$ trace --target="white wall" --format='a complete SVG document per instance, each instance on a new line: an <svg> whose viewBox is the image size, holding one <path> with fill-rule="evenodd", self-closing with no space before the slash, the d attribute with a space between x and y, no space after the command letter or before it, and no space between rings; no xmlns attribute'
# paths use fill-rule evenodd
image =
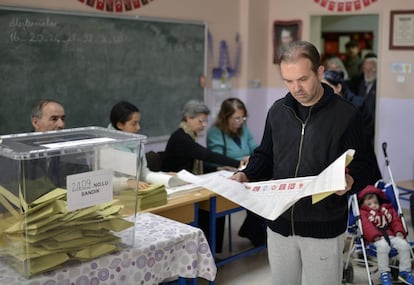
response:
<svg viewBox="0 0 414 285"><path fill-rule="evenodd" d="M384 161L384 157L381 146L383 142L387 142L387 151L390 162L390 168L395 181L407 180L414 179L414 125L411 116L414 112L414 100L410 99L401 99L381 98L379 102L379 113L380 115L377 122L380 127L377 132L377 156L380 163L382 173L385 178L389 178L389 172Z"/></svg>

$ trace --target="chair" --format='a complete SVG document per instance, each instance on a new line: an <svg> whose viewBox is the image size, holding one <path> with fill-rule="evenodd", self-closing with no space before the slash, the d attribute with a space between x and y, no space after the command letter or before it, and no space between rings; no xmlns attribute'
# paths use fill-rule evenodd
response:
<svg viewBox="0 0 414 285"><path fill-rule="evenodd" d="M160 171L162 170L162 166L165 153L164 151L154 152L156 151L150 151L145 154L146 156L147 164L148 168L152 171Z"/></svg>

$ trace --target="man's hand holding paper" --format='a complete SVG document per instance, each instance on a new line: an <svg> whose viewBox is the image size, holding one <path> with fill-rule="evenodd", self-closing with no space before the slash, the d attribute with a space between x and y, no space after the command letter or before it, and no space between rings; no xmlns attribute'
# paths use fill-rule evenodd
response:
<svg viewBox="0 0 414 285"><path fill-rule="evenodd" d="M229 179L222 177L214 177L214 179L206 179L201 182L201 185L250 210L270 220L274 220L287 209L300 199L307 196L312 196L312 202L316 203L334 193L338 195L343 195L351 188L353 181L352 177L348 175L344 175L346 166L351 161L354 154L354 150L348 150L317 176L284 179L250 183L246 182L248 180L246 176L243 172L237 172ZM245 182L244 184L239 182Z"/></svg>

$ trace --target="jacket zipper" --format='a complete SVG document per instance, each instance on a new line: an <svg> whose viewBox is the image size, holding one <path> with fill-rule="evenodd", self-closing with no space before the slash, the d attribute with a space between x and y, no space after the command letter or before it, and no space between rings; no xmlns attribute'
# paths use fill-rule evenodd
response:
<svg viewBox="0 0 414 285"><path fill-rule="evenodd" d="M299 152L298 159L295 170L295 177L297 177L299 169L299 165L300 165L302 151L304 135L305 133L305 128L308 121L310 117L311 111L313 106L311 106L309 110L308 115L304 123L298 116L297 116L295 112L294 113L296 118L300 121L302 126L301 131L301 136L299 148ZM293 237L295 235L294 218L294 212L295 204L294 204L291 209L291 223L292 233Z"/></svg>

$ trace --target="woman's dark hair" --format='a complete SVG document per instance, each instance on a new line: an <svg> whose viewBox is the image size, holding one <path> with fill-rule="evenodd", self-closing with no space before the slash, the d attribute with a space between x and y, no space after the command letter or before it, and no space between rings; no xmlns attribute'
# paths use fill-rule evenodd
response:
<svg viewBox="0 0 414 285"><path fill-rule="evenodd" d="M138 108L134 105L126 101L122 101L117 103L112 107L112 109L110 115L110 121L113 127L118 130L117 124L120 123L124 124L126 122L130 119L132 114L134 113L138 113L140 112Z"/></svg>
<svg viewBox="0 0 414 285"><path fill-rule="evenodd" d="M247 117L247 110L244 103L241 100L237 98L228 98L222 102L220 110L217 116L217 118L215 122L215 126L225 133L226 133L232 136L236 135L239 136L242 134L242 128L237 129L237 134L231 134L229 128L228 123L228 119L238 110L243 110L244 112L244 116Z"/></svg>

